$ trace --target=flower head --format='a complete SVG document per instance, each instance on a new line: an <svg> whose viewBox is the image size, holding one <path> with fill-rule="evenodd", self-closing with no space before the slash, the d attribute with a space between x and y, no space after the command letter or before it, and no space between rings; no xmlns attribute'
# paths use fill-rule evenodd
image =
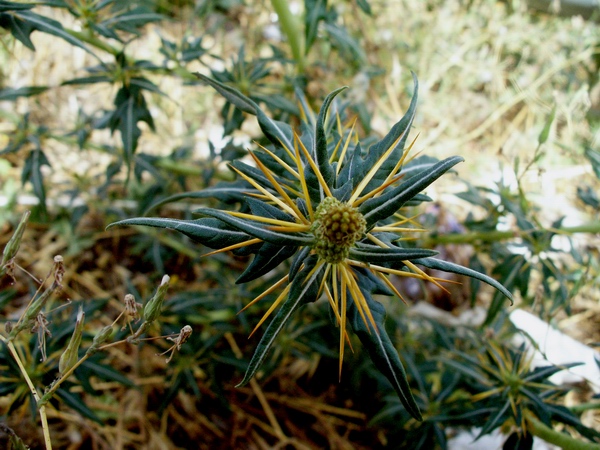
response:
<svg viewBox="0 0 600 450"><path fill-rule="evenodd" d="M422 231L414 220L399 213L402 207L429 199L421 191L463 159L457 156L434 162L429 159L409 160L410 146L405 149L416 107L417 82L415 77L415 93L405 116L381 139L364 152L352 126L343 127L339 116L327 115L333 100L344 88L336 90L327 96L317 117L305 107L301 112L306 121L301 137L287 125L270 119L253 101L224 84L198 75L240 109L257 116L261 129L272 145L250 153L253 165L237 160L230 165L241 181L205 190L204 195L226 196L241 203L241 211L201 208L194 211L207 217L189 221L157 218L139 218L122 221L117 224L136 224L175 229L220 252L229 251L255 254L254 259L236 282L246 282L262 276L291 258L290 271L246 307L281 289L278 295L253 332L276 311L260 341L241 384L247 383L259 368L274 340L292 314L302 305L324 297L329 302L340 333L340 373L349 330L357 334L375 364L392 383L407 410L418 420L421 416L408 385L402 364L383 325L385 312L381 304L374 300L373 293L402 297L388 278L390 274L406 277L416 277L439 285L441 281L426 274L419 266L459 273L485 281L510 296L508 292L494 280L473 270L432 258L437 253L429 249L411 248L402 245L408 232Z"/></svg>

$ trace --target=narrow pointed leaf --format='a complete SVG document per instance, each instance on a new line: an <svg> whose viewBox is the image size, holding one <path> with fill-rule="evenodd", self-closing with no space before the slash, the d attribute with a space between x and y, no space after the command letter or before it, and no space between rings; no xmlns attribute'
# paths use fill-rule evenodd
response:
<svg viewBox="0 0 600 450"><path fill-rule="evenodd" d="M366 201L359 209L367 221L367 226L370 226L381 220L385 219L393 214L408 201L418 194L458 163L464 161L464 158L457 156L452 156L436 164L429 169L407 180L397 187L378 197Z"/></svg>
<svg viewBox="0 0 600 450"><path fill-rule="evenodd" d="M247 205L249 206L251 210L253 215L259 216L292 222L294 222L294 218L290 215L279 209L262 201L252 198L246 198L245 200Z"/></svg>
<svg viewBox="0 0 600 450"><path fill-rule="evenodd" d="M438 252L426 249L411 249L395 247L391 248L383 248L372 246L358 246L350 249L350 254L351 258L361 261L377 264L385 263L400 262L407 260L411 260L435 256Z"/></svg>
<svg viewBox="0 0 600 450"><path fill-rule="evenodd" d="M334 173L329 160L329 155L327 147L327 139L325 131L325 120L330 106L335 97L348 87L341 87L329 94L321 107L317 120L314 138L314 154L313 156L325 181L330 185L334 174Z"/></svg>
<svg viewBox="0 0 600 450"><path fill-rule="evenodd" d="M529 372L527 376L523 377L523 381L527 383L538 383L560 371L570 369L570 368L584 364L585 363L569 363L567 364L563 364L559 366L549 365L551 366L538 367Z"/></svg>
<svg viewBox="0 0 600 450"><path fill-rule="evenodd" d="M269 324L254 353L244 377L237 387L243 386L249 382L259 368L266 357L275 339L295 311L304 304L315 300L317 294L321 276L323 271L323 267L317 270L310 278L306 279L306 277L313 268L316 262L316 257L311 264L307 264L301 272L297 276L292 284L288 298L284 301L276 315Z"/></svg>
<svg viewBox="0 0 600 450"><path fill-rule="evenodd" d="M415 260L413 262L431 269L434 269L466 276L480 280L493 287L499 291L510 300L512 305L513 298L511 292L506 289L503 285L493 278L474 270L451 262L433 258L425 258L423 259Z"/></svg>
<svg viewBox="0 0 600 450"><path fill-rule="evenodd" d="M9 1L0 1L0 12L13 11L23 10L27 10L31 9L35 7L35 4L17 3L19 2Z"/></svg>
<svg viewBox="0 0 600 450"><path fill-rule="evenodd" d="M148 8L140 6L131 10L112 17L102 22L101 25L130 32L135 32L137 28L140 28L148 23L164 20L166 17L153 12Z"/></svg>
<svg viewBox="0 0 600 450"><path fill-rule="evenodd" d="M17 99L21 97L29 97L37 95L44 92L49 88L46 86L26 86L28 87L14 88L8 88L0 90L0 101L12 101Z"/></svg>
<svg viewBox="0 0 600 450"><path fill-rule="evenodd" d="M361 172L366 173L385 152L399 139L393 151L385 162L372 182L367 187L368 191L378 186L384 181L403 154L404 148L416 111L418 96L418 80L413 72L414 92L408 109L405 114L391 129L385 137L378 142L369 147L368 154L361 167Z"/></svg>
<svg viewBox="0 0 600 450"><path fill-rule="evenodd" d="M33 25L11 14L0 13L0 27L9 30L13 36L28 48L35 52L35 48L30 36L35 29Z"/></svg>
<svg viewBox="0 0 600 450"><path fill-rule="evenodd" d="M235 89L225 84L199 73L194 73L199 79L208 84L220 93L226 100L234 105L242 111L251 114L256 115L256 110L258 109L258 105L253 101Z"/></svg>
<svg viewBox="0 0 600 450"><path fill-rule="evenodd" d="M87 46L84 42L66 32L61 23L47 17L34 13L31 11L21 11L16 16L29 23L36 29L43 32L54 35L61 38L69 43L82 49L94 56L95 55Z"/></svg>
<svg viewBox="0 0 600 450"><path fill-rule="evenodd" d="M353 331L359 338L378 370L382 372L391 383L403 405L413 418L422 421L423 419L412 393L407 378L406 373L396 350L385 329L384 322L386 316L384 307L367 295L368 304L378 329L374 330L372 329L368 330L357 309L353 302L349 305L348 312L352 325Z"/></svg>
<svg viewBox="0 0 600 450"><path fill-rule="evenodd" d="M97 416L95 412L88 407L83 399L80 394L75 394L61 387L57 389L55 395L61 399L67 406L71 408L78 413L87 418L99 424L103 424L103 421Z"/></svg>
<svg viewBox="0 0 600 450"><path fill-rule="evenodd" d="M485 424L476 438L476 440L489 433L496 428L502 425L509 417L507 413L510 409L510 402L508 399L503 406L497 410L497 414L492 417Z"/></svg>
<svg viewBox="0 0 600 450"><path fill-rule="evenodd" d="M297 246L281 246L265 242L246 269L236 281L236 284L245 283L253 280L265 274L274 269L293 255L297 250Z"/></svg>
<svg viewBox="0 0 600 450"><path fill-rule="evenodd" d="M33 187L34 193L39 200L43 211L46 211L46 194L43 176L41 169L42 166L45 165L50 167L50 163L42 150L37 148L32 150L27 158L21 175L23 185L26 181L30 181Z"/></svg>
<svg viewBox="0 0 600 450"><path fill-rule="evenodd" d="M195 212L216 218L246 233L251 236L279 245L291 245L295 246L308 244L312 242L313 237L304 233L283 233L270 230L264 224L255 221L238 218L219 210L208 208L198 208Z"/></svg>
<svg viewBox="0 0 600 450"><path fill-rule="evenodd" d="M147 226L175 230L208 247L215 249L223 248L249 240L250 236L246 233L237 229L233 229L217 219L207 218L192 220L182 220L163 218L132 218L110 224L107 228L118 226L131 225Z"/></svg>
<svg viewBox="0 0 600 450"><path fill-rule="evenodd" d="M600 442L600 432L592 428L586 426L581 422L577 416L572 413L569 409L561 405L554 405L546 402L546 406L552 416L552 420L558 421L571 426L577 430L582 435L591 441L596 442Z"/></svg>
<svg viewBox="0 0 600 450"><path fill-rule="evenodd" d="M288 274L289 274L289 281L292 282L295 278L299 271L302 265L307 259L309 256L311 248L307 246L301 249L294 257L291 264Z"/></svg>
<svg viewBox="0 0 600 450"><path fill-rule="evenodd" d="M215 89L231 103L244 112L251 114L256 115L261 129L265 135L272 143L278 147L284 144L289 150L293 149L293 133L291 127L283 122L275 121L268 117L261 109L258 104L234 88L199 73L194 73L197 77Z"/></svg>
<svg viewBox="0 0 600 450"><path fill-rule="evenodd" d="M305 34L305 54L309 54L308 53L317 36L319 22L325 18L327 11L327 0L305 0L305 4L304 7L306 12L304 20Z"/></svg>
<svg viewBox="0 0 600 450"><path fill-rule="evenodd" d="M146 214L151 210L166 204L185 199L215 198L226 203L231 203L237 201L243 201L248 199L248 193L258 192L254 188L250 186L244 181L240 181L236 183L226 182L218 183L213 187L204 189L200 191L186 192L170 196L151 205L145 212Z"/></svg>

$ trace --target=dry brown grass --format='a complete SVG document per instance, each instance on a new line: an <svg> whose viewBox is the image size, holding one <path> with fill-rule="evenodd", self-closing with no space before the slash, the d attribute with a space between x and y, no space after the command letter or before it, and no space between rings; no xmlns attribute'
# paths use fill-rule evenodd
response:
<svg viewBox="0 0 600 450"><path fill-rule="evenodd" d="M411 69L420 77L420 99L415 131L420 133L415 149L439 158L461 153L468 162L459 168L459 175L475 184L489 185L503 175L514 182L510 169L516 156L527 162L537 145L537 138L553 107L558 111L543 158L527 176L526 187L542 208L541 215L548 223L567 211L574 224L592 219L580 208L576 209L574 176L600 186L582 159L584 144L597 149L600 144L599 129L586 119L590 108L599 108L599 101L589 89L587 74L600 41L600 27L576 18L528 14L523 4L513 1L518 13L509 14L506 3L487 0L473 0L468 8L459 0L428 2L371 0L375 18L357 20L353 3L337 2L349 30L362 33L370 64L384 67L385 74L370 80L342 68L339 72L308 68L319 82L310 86L323 94L343 84L351 85L356 96L365 98L373 114L373 129L382 134L402 115L409 98L407 94ZM105 412L109 425L102 427L68 413L54 410L56 438L68 448L81 448L79 441L102 449L131 448L161 449L184 448L277 448L373 448L385 439L369 435L366 417L347 400L340 400L332 389L315 394L303 391L290 381L298 369L305 374L315 368L298 368L290 357L266 388L236 389L227 383L223 398L232 406L228 414L223 414L207 373L196 373L204 401L199 403L187 393L178 394L177 402L159 414L147 407L169 388L169 380L159 375L165 366L153 349L110 350L115 361L128 371L128 361L143 359L149 362L143 373L132 373L139 390L93 382L106 395L101 399L88 398L92 407ZM74 76L84 76L83 67L96 63L88 55L57 40L34 32L35 54L7 38L0 54L5 86L47 85L53 88L38 98L2 104L0 132L9 131L20 114L30 110L33 122L64 130L75 121L79 107L87 111L109 106L116 89L105 84L82 88L60 87L60 83ZM105 217L87 216L86 238L94 242L84 252L67 254L71 242L57 227L29 227L18 262L34 274L47 274L54 254L62 253L68 268L65 296L74 299L97 297L122 298L127 278L146 296L153 290L149 272L136 273L136 262L125 248L128 231L103 232ZM153 80L169 97L152 96L151 100L157 133L144 133L138 151L163 156L179 145L193 144L195 159L205 155L209 139L218 139L221 129L217 106L221 101L208 87L186 87L175 77L157 77ZM93 188L93 178L103 173L112 156L93 150L80 151L73 146L50 139L43 146L53 166L47 173L49 206L53 209L64 182L78 179L82 186ZM237 11L231 27L206 37L206 45L227 63L242 41L257 53L267 51L253 44L261 41L261 30L272 18L263 9L267 2L248 1L248 6ZM599 286L586 286L573 301L574 316L562 320L561 326L584 342L600 342ZM156 29L151 25L146 35L127 50L138 57L160 62ZM203 25L189 20L184 11L174 22L161 25L162 36L179 39L186 33L203 33ZM466 214L467 206L450 195L462 188L451 179L435 188L430 194L450 205L457 216ZM0 187L0 195L8 195L8 178L20 180L21 162L18 156L6 157L11 164ZM175 289L203 289L188 282L197 268L187 268L186 283L175 284ZM22 302L30 292L22 274L16 287ZM119 138L102 131L94 140L119 145ZM237 136L242 140L257 133L252 121ZM0 246L8 239L8 226L1 223ZM598 239L590 237L578 245L598 248ZM233 335L223 346L235 352ZM206 72L206 68L195 64L190 69ZM84 201L94 197L83 188ZM6 137L0 133L0 148L6 144ZM22 204L27 188L18 194ZM16 417L12 425L16 425L26 417ZM12 212L0 209L3 219ZM315 60L330 55L314 53ZM296 425L303 421L310 423L307 428Z"/></svg>

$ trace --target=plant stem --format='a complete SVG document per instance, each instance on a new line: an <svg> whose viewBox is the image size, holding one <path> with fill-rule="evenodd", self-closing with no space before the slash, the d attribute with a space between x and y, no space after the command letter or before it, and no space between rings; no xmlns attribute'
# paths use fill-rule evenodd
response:
<svg viewBox="0 0 600 450"><path fill-rule="evenodd" d="M564 433L559 432L549 427L537 419L533 414L526 410L526 415L527 431L549 443L560 447L565 450L600 450L600 445L591 442L587 442L576 439Z"/></svg>
<svg viewBox="0 0 600 450"><path fill-rule="evenodd" d="M298 26L297 19L292 13L290 9L288 0L270 0L273 8L278 16L282 31L286 36L290 46L294 60L296 61L298 73L302 73L304 69L304 42L303 35L300 31Z"/></svg>
<svg viewBox="0 0 600 450"><path fill-rule="evenodd" d="M520 230L508 231L500 231L474 232L468 233L442 234L430 236L426 242L427 245L446 244L466 244L478 242L495 242L520 237L527 237L533 231L550 231L559 234L571 235L577 233L600 233L600 222L592 222L590 223L569 227L564 227L559 229L539 230L532 230L524 231Z"/></svg>
<svg viewBox="0 0 600 450"><path fill-rule="evenodd" d="M600 402L595 401L597 402L590 402L572 406L568 408L572 411L572 412L578 414L578 413L582 413L588 410L599 409L600 411Z"/></svg>
<svg viewBox="0 0 600 450"><path fill-rule="evenodd" d="M114 47L91 34L83 32L81 32L66 28L64 28L64 31L76 38L84 42L104 51L113 55L117 55L120 51Z"/></svg>
<svg viewBox="0 0 600 450"><path fill-rule="evenodd" d="M23 376L36 402L39 402L40 398L36 388L33 383L26 370L17 351L12 342L7 340L4 336L0 335L0 340L7 345ZM46 450L52 450L51 438L45 409L44 405L39 408L40 417Z"/></svg>
<svg viewBox="0 0 600 450"><path fill-rule="evenodd" d="M156 165L161 168L177 175L192 176L201 176L204 170L204 168L197 165L193 165L188 162L187 163L183 163L175 161L169 158L162 158L157 161Z"/></svg>

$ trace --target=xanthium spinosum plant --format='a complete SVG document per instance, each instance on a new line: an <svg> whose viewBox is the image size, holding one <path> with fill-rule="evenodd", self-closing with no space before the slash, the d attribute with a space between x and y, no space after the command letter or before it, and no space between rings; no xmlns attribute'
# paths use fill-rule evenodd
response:
<svg viewBox="0 0 600 450"><path fill-rule="evenodd" d="M300 306L324 297L331 305L332 319L339 330L340 377L345 346L350 330L357 335L377 368L389 379L403 404L414 418L421 420L421 414L412 395L402 363L384 327L385 309L373 298L374 294L403 297L389 279L390 275L418 278L439 285L442 281L427 274L421 267L462 274L486 282L511 299L511 294L497 281L477 271L435 258L436 251L403 246L403 233L421 231L415 221L400 214L400 208L430 199L421 192L464 158L456 155L435 163L428 157L409 161L406 143L416 109L418 81L414 77L415 92L405 116L394 125L387 135L364 151L355 136L354 125L342 126L340 117L328 118L328 111L334 99L344 88L328 94L316 118L300 95L302 123L300 136L287 124L270 119L255 102L227 85L199 74L199 78L213 87L240 110L257 116L259 124L270 145L250 154L254 165L233 161L230 167L241 177L238 181L220 184L197 193L189 193L193 197L212 197L238 201L242 206L238 212L201 207L193 212L206 217L193 220L179 220L164 218L136 218L124 220L111 225L142 225L176 230L218 252L233 251L239 254L255 254L254 258L236 282L244 283L264 275L287 260L291 260L288 273L253 300L250 305L281 288L279 295L257 325L255 330L277 310L260 341L240 385L244 385L254 376L278 334L292 315Z"/></svg>

